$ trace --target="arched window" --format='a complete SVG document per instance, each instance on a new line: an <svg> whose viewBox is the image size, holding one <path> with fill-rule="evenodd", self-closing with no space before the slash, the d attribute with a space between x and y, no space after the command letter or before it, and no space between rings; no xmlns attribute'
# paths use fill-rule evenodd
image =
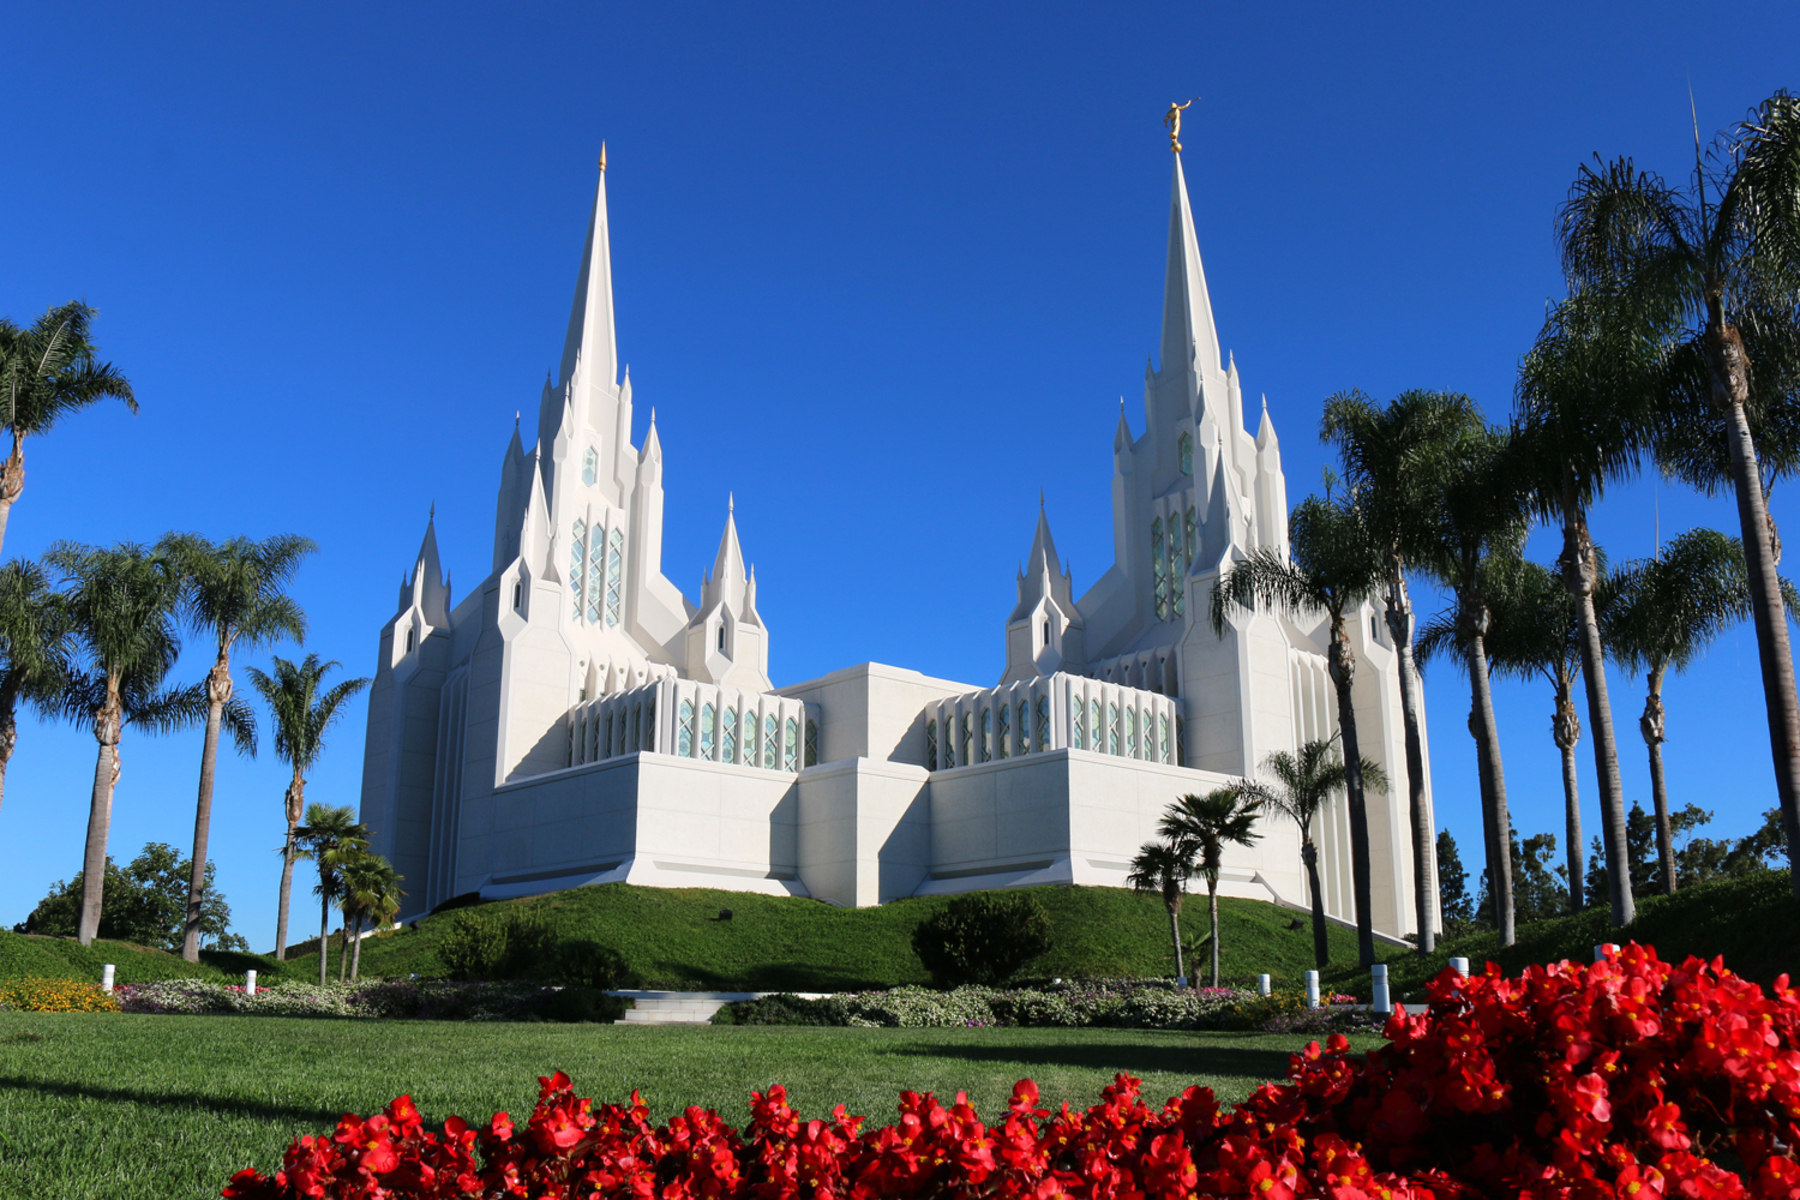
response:
<svg viewBox="0 0 1800 1200"><path fill-rule="evenodd" d="M1125 757L1137 758L1137 731L1136 710L1128 705L1123 714L1125 745Z"/></svg>
<svg viewBox="0 0 1800 1200"><path fill-rule="evenodd" d="M795 772L799 739L797 721L792 718L788 718L785 723L785 731L783 769L789 772Z"/></svg>
<svg viewBox="0 0 1800 1200"><path fill-rule="evenodd" d="M513 607L516 612L522 607L522 582L515 582L513 593Z"/></svg>
<svg viewBox="0 0 1800 1200"><path fill-rule="evenodd" d="M584 485L593 486L597 480L598 457L596 451L590 447L585 450L582 465L582 481Z"/></svg>
<svg viewBox="0 0 1800 1200"><path fill-rule="evenodd" d="M1043 641L1046 648L1050 646L1052 638L1052 628L1050 620L1046 619L1043 624Z"/></svg>
<svg viewBox="0 0 1800 1200"><path fill-rule="evenodd" d="M589 623L598 624L601 618L602 589L603 585L603 546L605 531L597 525L592 531L588 560L586 594L586 619Z"/></svg>
<svg viewBox="0 0 1800 1200"><path fill-rule="evenodd" d="M778 718L771 714L764 723L764 768L771 770L776 769L779 752Z"/></svg>
<svg viewBox="0 0 1800 1200"><path fill-rule="evenodd" d="M1178 453L1181 472L1186 475L1193 475L1193 436L1189 433L1183 432L1178 439Z"/></svg>
<svg viewBox="0 0 1800 1200"><path fill-rule="evenodd" d="M716 640L717 648L721 653L725 650L726 640L726 630L722 621L717 632L717 636Z"/></svg>
<svg viewBox="0 0 1800 1200"><path fill-rule="evenodd" d="M1108 704L1108 753L1117 756L1120 752L1120 733L1119 710L1117 704Z"/></svg>
<svg viewBox="0 0 1800 1200"><path fill-rule="evenodd" d="M714 756L714 728L715 710L713 705L709 703L703 706L701 713L700 744L700 758L711 760Z"/></svg>
<svg viewBox="0 0 1800 1200"><path fill-rule="evenodd" d="M1009 708L1003 701L998 708L998 718L995 743L996 756L1003 759L1009 757Z"/></svg>
<svg viewBox="0 0 1800 1200"><path fill-rule="evenodd" d="M746 712L744 716L742 753L743 764L754 767L758 763L760 728L759 716L754 712Z"/></svg>
<svg viewBox="0 0 1800 1200"><path fill-rule="evenodd" d="M679 723L677 751L680 756L693 757L693 732L694 710L691 700L683 699L680 704L679 713Z"/></svg>
<svg viewBox="0 0 1800 1200"><path fill-rule="evenodd" d="M938 751L937 720L934 718L927 721L925 733L926 737L926 754L928 771L934 771L938 769L937 757Z"/></svg>
<svg viewBox="0 0 1800 1200"><path fill-rule="evenodd" d="M587 527L584 521L577 519L574 523L572 533L571 554L569 579L573 597L573 616L578 622L581 618L583 611L583 586L585 574Z"/></svg>
<svg viewBox="0 0 1800 1200"><path fill-rule="evenodd" d="M737 715L735 709L728 707L721 710L721 761L729 763L737 761Z"/></svg>
<svg viewBox="0 0 1800 1200"><path fill-rule="evenodd" d="M990 761L992 757L992 747L993 717L991 708L984 708L981 713L981 729L979 749L979 761L984 762Z"/></svg>
<svg viewBox="0 0 1800 1200"><path fill-rule="evenodd" d="M816 765L818 760L817 727L813 720L809 716L805 723L805 748L803 765L808 767Z"/></svg>
<svg viewBox="0 0 1800 1200"><path fill-rule="evenodd" d="M1166 620L1169 614L1167 566L1164 556L1163 527L1161 518L1153 519L1151 530L1151 544L1153 575L1154 608L1157 620Z"/></svg>
<svg viewBox="0 0 1800 1200"><path fill-rule="evenodd" d="M1158 719L1159 741L1159 751L1158 760L1164 763L1171 763L1170 730L1168 715L1161 715Z"/></svg>
<svg viewBox="0 0 1800 1200"><path fill-rule="evenodd" d="M1085 749L1084 722L1085 705L1078 699L1071 705L1071 722L1072 744L1073 748L1079 750Z"/></svg>
<svg viewBox="0 0 1800 1200"><path fill-rule="evenodd" d="M622 585L622 570L623 532L615 528L611 533L607 557L607 572L605 609L607 626L617 626L620 620Z"/></svg>
<svg viewBox="0 0 1800 1200"><path fill-rule="evenodd" d="M409 628L406 633L406 652L411 653L416 645L416 629Z"/></svg>
<svg viewBox="0 0 1800 1200"><path fill-rule="evenodd" d="M1045 696L1037 697L1034 729L1037 749L1040 753L1049 749L1049 698Z"/></svg>

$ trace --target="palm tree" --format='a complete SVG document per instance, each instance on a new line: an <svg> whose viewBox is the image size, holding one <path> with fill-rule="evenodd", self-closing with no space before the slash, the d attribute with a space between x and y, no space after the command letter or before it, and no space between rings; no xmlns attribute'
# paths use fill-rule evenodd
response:
<svg viewBox="0 0 1800 1200"><path fill-rule="evenodd" d="M1310 497L1295 508L1290 525L1291 560L1268 548L1258 549L1221 575L1212 591L1211 622L1216 634L1222 638L1233 606L1249 609L1263 606L1294 617L1323 610L1330 624L1328 667L1335 690L1339 729L1348 762L1345 781L1350 831L1353 887L1360 960L1366 967L1374 962L1369 834L1352 687L1356 663L1346 628L1346 617L1382 591L1389 577L1386 556L1374 540L1354 499L1335 501L1328 496Z"/></svg>
<svg viewBox="0 0 1800 1200"><path fill-rule="evenodd" d="M361 945L365 928L386 928L399 910L403 893L400 888L403 879L388 860L380 855L365 851L353 856L341 869L344 887L341 905L354 940L348 976L353 983L359 978ZM343 970L343 961L340 957L340 978Z"/></svg>
<svg viewBox="0 0 1800 1200"><path fill-rule="evenodd" d="M1135 892L1160 894L1169 916L1177 977L1185 980L1186 976L1178 919L1187 881L1193 873L1196 848L1184 838L1165 836L1157 841L1144 843L1132 860L1126 882Z"/></svg>
<svg viewBox="0 0 1800 1200"><path fill-rule="evenodd" d="M205 682L208 709L199 781L191 876L182 954L185 961L198 962L204 872L220 731L226 707L234 703L234 686L229 664L232 648L258 649L284 637L303 642L306 631L305 613L284 590L304 556L317 548L308 538L278 534L259 543L241 536L216 545L195 534L170 534L158 546L178 564L184 576L182 614L193 633L213 636L217 652Z"/></svg>
<svg viewBox="0 0 1800 1200"><path fill-rule="evenodd" d="M86 672L70 678L58 705L71 720L91 720L98 747L83 868L83 895L77 940L90 945L99 927L113 792L120 773L119 744L126 724L164 733L196 723L205 713L204 693L199 686L170 690L160 688L179 651L173 614L180 595L180 574L165 557L128 542L106 550L60 542L49 551L45 560L65 574L67 615L88 661Z"/></svg>
<svg viewBox="0 0 1800 1200"><path fill-rule="evenodd" d="M274 677L254 667L247 668L251 681L268 706L275 722L275 749L278 757L291 766L292 776L283 799L287 833L284 845L275 954L277 961L285 960L293 870L298 851L297 832L304 809L305 772L316 763L324 747L324 735L341 714L344 703L369 685L368 678L345 680L320 693L323 676L341 664L335 661L322 662L317 654L310 654L298 665L279 657L273 658Z"/></svg>
<svg viewBox="0 0 1800 1200"><path fill-rule="evenodd" d="M1578 618L1581 662L1596 766L1612 922L1618 927L1636 916L1626 845L1626 816L1595 596L1600 576L1598 552L1589 533L1587 511L1602 495L1606 484L1633 475L1652 433L1651 414L1645 402L1663 359L1657 346L1632 332L1631 297L1595 288L1575 293L1553 309L1534 346L1521 362L1514 427L1517 470L1531 488L1532 505L1539 516L1560 521L1564 542L1557 566Z"/></svg>
<svg viewBox="0 0 1800 1200"><path fill-rule="evenodd" d="M1424 796L1427 785L1419 717L1419 680L1414 654L1415 618L1405 574L1416 558L1423 522L1433 511L1429 497L1440 471L1445 449L1473 421L1479 420L1473 401L1462 395L1414 390L1403 393L1382 408L1354 389L1328 398L1321 425L1321 440L1335 442L1350 485L1362 501L1370 528L1387 557L1385 620L1398 657L1399 696L1402 710L1412 839L1415 913L1421 955L1431 955L1435 950L1434 832Z"/></svg>
<svg viewBox="0 0 1800 1200"><path fill-rule="evenodd" d="M67 606L50 584L47 572L36 563L16 561L0 566L0 674L0 799L4 793L5 772L17 742L16 709L21 700L43 711L54 711L72 676L74 647Z"/></svg>
<svg viewBox="0 0 1800 1200"><path fill-rule="evenodd" d="M1582 724L1572 695L1580 670L1580 623L1568 591L1549 569L1524 559L1512 560L1504 585L1485 589L1491 618L1485 642L1490 668L1496 676L1518 678L1540 676L1552 685L1554 696L1552 735L1561 757L1565 807L1568 874L1571 912L1581 911L1585 876L1576 756ZM1445 653L1455 644L1453 619L1430 625L1421 637L1421 653L1432 640L1440 639ZM1604 557L1597 550L1601 591L1610 590Z"/></svg>
<svg viewBox="0 0 1800 1200"><path fill-rule="evenodd" d="M89 336L94 310L82 302L76 301L51 308L26 329L0 318L0 406L12 439L10 455L0 467L0 542L2 546L11 508L24 486L24 441L27 436L45 433L62 417L110 397L122 400L135 415L138 408L128 379L109 363L100 363Z"/></svg>
<svg viewBox="0 0 1800 1200"><path fill-rule="evenodd" d="M1682 430L1700 426L1720 431L1726 450L1726 474L1736 495L1783 823L1788 840L1792 889L1800 897L1800 710L1755 428L1793 424L1800 386L1800 97L1778 91L1716 143L1710 169L1702 156L1696 124L1696 167L1691 185L1677 190L1624 158L1581 170L1558 217L1563 266L1574 288L1618 295L1624 302L1611 306L1619 340L1648 340L1667 353L1652 388L1664 415L1657 449L1675 451L1666 465L1681 470L1681 448L1704 440ZM1710 489L1725 482L1715 469L1698 481Z"/></svg>
<svg viewBox="0 0 1800 1200"><path fill-rule="evenodd" d="M1329 965L1328 928L1318 864L1317 848L1312 833L1315 819L1332 795L1346 788L1348 773L1332 739L1312 740L1301 745L1297 753L1277 751L1264 758L1263 770L1274 777L1275 785L1256 780L1243 784L1245 795L1292 818L1300 829L1302 861L1307 875L1312 911L1312 923L1316 967L1323 972ZM1370 786L1385 790L1388 782L1380 765L1364 759L1360 764L1362 778Z"/></svg>
<svg viewBox="0 0 1800 1200"><path fill-rule="evenodd" d="M1232 786L1214 790L1204 797L1189 794L1181 797L1171 805L1160 822L1159 831L1164 840L1189 842L1198 860L1198 871L1206 881L1208 892L1211 947L1211 987L1220 987L1220 939L1218 919L1217 890L1224 846L1233 844L1249 847L1261 836L1252 830L1261 808L1257 799L1247 795L1242 787Z"/></svg>
<svg viewBox="0 0 1800 1200"><path fill-rule="evenodd" d="M1752 602L1741 541L1710 529L1693 529L1671 540L1654 558L1627 564L1615 580L1615 594L1604 615L1607 643L1622 666L1646 674L1647 702L1639 725L1648 750L1663 892L1671 895L1676 889L1675 859L1661 749L1665 736L1665 715L1660 693L1666 671L1683 672L1726 627L1748 617Z"/></svg>
<svg viewBox="0 0 1800 1200"><path fill-rule="evenodd" d="M344 868L367 849L368 829L356 821L352 808L315 803L307 806L304 824L295 831L301 850L316 866L320 879L313 892L321 898L321 915L319 983L322 987L326 983L329 958L328 934L330 911L333 904L343 897L345 889Z"/></svg>

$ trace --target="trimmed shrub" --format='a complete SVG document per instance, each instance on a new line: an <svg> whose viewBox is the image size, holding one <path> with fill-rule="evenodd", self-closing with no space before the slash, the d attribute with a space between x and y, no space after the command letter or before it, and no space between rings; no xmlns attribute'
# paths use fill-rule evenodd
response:
<svg viewBox="0 0 1800 1200"><path fill-rule="evenodd" d="M972 984L992 986L1006 982L1051 947L1051 923L1047 910L1034 897L993 892L981 892L959 897L913 931L912 947L937 986L944 987Z"/></svg>
<svg viewBox="0 0 1800 1200"><path fill-rule="evenodd" d="M614 949L586 939L562 941L555 926L542 911L509 906L506 910L464 908L453 915L450 930L439 944L438 954L451 979L462 981L533 980L601 990L617 989L629 985L631 975L623 957Z"/></svg>

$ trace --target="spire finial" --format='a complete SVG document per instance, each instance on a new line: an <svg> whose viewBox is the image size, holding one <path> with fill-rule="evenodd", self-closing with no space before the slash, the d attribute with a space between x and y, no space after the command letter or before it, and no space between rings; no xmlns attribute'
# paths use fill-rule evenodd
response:
<svg viewBox="0 0 1800 1200"><path fill-rule="evenodd" d="M654 426L656 418L656 410L654 405L651 410L649 421L651 425ZM1265 399L1265 408L1266 406L1266 397Z"/></svg>
<svg viewBox="0 0 1800 1200"><path fill-rule="evenodd" d="M607 166L606 155L606 143L603 141L598 160L598 168L601 173L605 172Z"/></svg>
<svg viewBox="0 0 1800 1200"><path fill-rule="evenodd" d="M1172 152L1179 153L1183 148L1179 140L1182 111L1201 97L1196 97L1185 103L1171 103L1168 111L1165 115L1164 123L1168 130Z"/></svg>
<svg viewBox="0 0 1800 1200"><path fill-rule="evenodd" d="M733 514L735 509L734 492L728 492L728 514Z"/></svg>
<svg viewBox="0 0 1800 1200"><path fill-rule="evenodd" d="M515 429L517 430L520 425L522 417L522 412L519 410L515 410Z"/></svg>
<svg viewBox="0 0 1800 1200"><path fill-rule="evenodd" d="M433 500L430 505L428 516L428 523L434 522L435 516L435 500Z"/></svg>
<svg viewBox="0 0 1800 1200"><path fill-rule="evenodd" d="M1044 490L1040 487L1040 510L1043 510L1045 506L1045 495Z"/></svg>

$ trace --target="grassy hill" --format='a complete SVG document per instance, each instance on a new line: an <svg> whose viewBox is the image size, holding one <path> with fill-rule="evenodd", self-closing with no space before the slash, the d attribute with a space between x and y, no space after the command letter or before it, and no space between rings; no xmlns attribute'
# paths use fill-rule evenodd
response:
<svg viewBox="0 0 1800 1200"><path fill-rule="evenodd" d="M89 947L81 947L74 939L0 932L0 980L26 977L90 979L100 981L105 963L113 963L117 983L142 983L175 978L197 978L241 982L244 970L255 969L264 977L281 966L260 956L224 952L202 951L200 964L188 964L176 954L121 942L97 940Z"/></svg>

